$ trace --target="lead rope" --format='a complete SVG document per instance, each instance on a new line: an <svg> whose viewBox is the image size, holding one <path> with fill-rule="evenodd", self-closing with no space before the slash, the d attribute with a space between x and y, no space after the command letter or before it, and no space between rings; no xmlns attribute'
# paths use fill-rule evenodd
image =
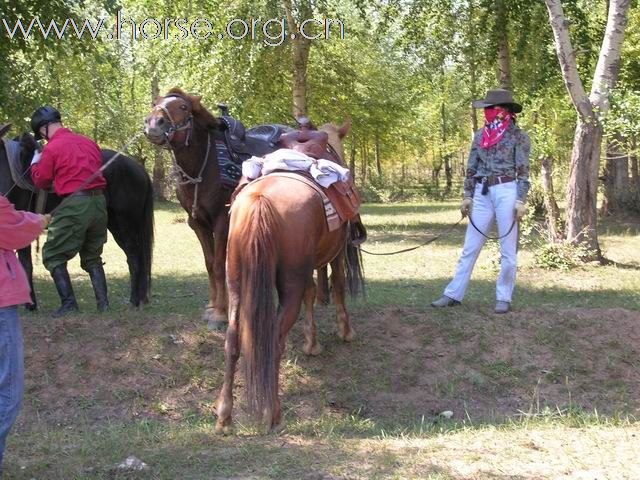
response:
<svg viewBox="0 0 640 480"><path fill-rule="evenodd" d="M208 138L207 147L203 163L197 177L192 177L186 173L182 167L178 164L174 149L170 148L169 139L165 137L166 144L167 144L171 153L174 169L182 178L182 180L178 180L178 185L195 185L194 190L194 199L191 210L191 217L195 219L197 210L198 192L198 187L203 180L202 175L208 162L211 143L211 135L208 131Z"/></svg>

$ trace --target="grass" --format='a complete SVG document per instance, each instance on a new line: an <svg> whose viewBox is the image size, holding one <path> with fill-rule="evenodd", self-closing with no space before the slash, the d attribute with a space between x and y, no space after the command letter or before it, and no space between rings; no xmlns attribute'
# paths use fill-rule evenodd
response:
<svg viewBox="0 0 640 480"><path fill-rule="evenodd" d="M97 316L89 280L75 259L69 267L82 313L54 321L47 314L58 304L53 286L38 260L36 283L42 312L22 315L25 333L27 386L24 409L8 441L4 464L7 479L121 479L418 478L424 479L639 478L640 428L635 420L640 414L640 277L638 273L640 238L637 219L605 220L600 237L605 254L618 263L603 267L588 265L563 273L535 268L533 251L522 250L513 313L500 317L492 314L496 274L488 251L482 253L463 306L437 311L427 305L440 294L454 271L464 236L464 225L429 246L397 256L365 256L365 272L369 282L367 299L349 302L349 310L358 336L349 346L336 339L333 306L317 308L320 341L326 350L318 357L303 356L301 322L293 328L282 369L281 394L285 422L282 431L265 435L243 412L243 375L236 377L235 433L228 436L214 436L214 401L222 381L224 335L207 331L200 317L207 299L207 282L200 248L178 205L160 204L156 212L156 242L152 304L140 312L128 310L128 275L124 256L112 240L106 245L105 258L113 312ZM458 220L455 202L364 206L364 218L370 233L367 250L385 252L419 244ZM118 470L116 466L132 454L150 466L141 472ZM454 412L450 420L439 414L446 410Z"/></svg>

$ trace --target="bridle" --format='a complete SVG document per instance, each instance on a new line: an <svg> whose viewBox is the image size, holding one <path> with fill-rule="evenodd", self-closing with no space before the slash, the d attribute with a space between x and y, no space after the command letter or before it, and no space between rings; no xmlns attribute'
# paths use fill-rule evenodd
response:
<svg viewBox="0 0 640 480"><path fill-rule="evenodd" d="M193 123L192 102L187 98L182 95L171 93L163 97L163 101L153 106L152 112L161 111L164 118L170 122L170 127L163 133L164 141L162 147L170 151L173 164L176 175L180 177L177 181L179 185L194 185L194 198L191 210L191 216L194 220L197 214L198 188L203 180L202 176L208 163L211 147L211 133L207 131L207 146L204 158L200 169L196 177L190 176L178 163L175 152L177 147L171 143L174 137L176 132L187 130L185 141L180 147L190 146L189 145L193 129ZM167 108L163 103L166 98L180 98L188 105L188 114L181 123L177 123L172 116Z"/></svg>
<svg viewBox="0 0 640 480"><path fill-rule="evenodd" d="M163 97L163 101L169 98L178 98L184 101L188 107L188 114L180 124L176 122L166 106L161 102L153 106L152 113L156 111L160 111L164 119L170 121L170 127L163 133L164 141L163 148L172 150L177 147L171 144L176 132L187 130L186 138L182 146L188 146L191 138L193 127L193 121L192 104L189 99L181 95L173 93Z"/></svg>

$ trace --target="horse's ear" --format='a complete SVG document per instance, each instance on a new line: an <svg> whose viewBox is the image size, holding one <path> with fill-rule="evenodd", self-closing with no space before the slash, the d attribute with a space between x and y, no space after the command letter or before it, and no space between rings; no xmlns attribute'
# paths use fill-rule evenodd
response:
<svg viewBox="0 0 640 480"><path fill-rule="evenodd" d="M8 123L6 124L0 124L0 139L2 139L7 133L10 129L12 125L13 124Z"/></svg>
<svg viewBox="0 0 640 480"><path fill-rule="evenodd" d="M201 99L202 101L202 96L196 95L192 95L188 97L191 101L192 105L192 109L194 112L198 112L202 110L202 106Z"/></svg>
<svg viewBox="0 0 640 480"><path fill-rule="evenodd" d="M339 127L338 132L339 136L341 139L345 137L349 132L351 128L351 123L352 123L350 118L347 118L343 123L341 127Z"/></svg>
<svg viewBox="0 0 640 480"><path fill-rule="evenodd" d="M168 93L171 94L177 94L182 96L186 96L184 91L180 88L178 87L174 87L170 89Z"/></svg>

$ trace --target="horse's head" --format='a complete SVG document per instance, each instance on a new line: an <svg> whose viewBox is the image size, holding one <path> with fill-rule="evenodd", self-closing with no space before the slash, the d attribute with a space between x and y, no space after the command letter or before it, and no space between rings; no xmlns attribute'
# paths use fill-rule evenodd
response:
<svg viewBox="0 0 640 480"><path fill-rule="evenodd" d="M349 133L351 126L351 119L345 120L341 126L338 126L333 123L328 123L321 126L319 130L325 131L328 135L328 142L339 156L344 164L345 154L342 139Z"/></svg>
<svg viewBox="0 0 640 480"><path fill-rule="evenodd" d="M15 139L20 143L20 164L24 170L29 166L33 158L34 153L40 150L40 144L35 140L34 136L30 133L24 133Z"/></svg>
<svg viewBox="0 0 640 480"><path fill-rule="evenodd" d="M158 145L175 144L188 144L194 126L194 122L207 128L217 127L218 121L202 105L200 96L187 94L178 88L173 88L164 96L160 96L155 99L151 113L144 119L144 133L150 142Z"/></svg>
<svg viewBox="0 0 640 480"><path fill-rule="evenodd" d="M0 124L0 142L6 134L10 129L12 125L10 124Z"/></svg>

